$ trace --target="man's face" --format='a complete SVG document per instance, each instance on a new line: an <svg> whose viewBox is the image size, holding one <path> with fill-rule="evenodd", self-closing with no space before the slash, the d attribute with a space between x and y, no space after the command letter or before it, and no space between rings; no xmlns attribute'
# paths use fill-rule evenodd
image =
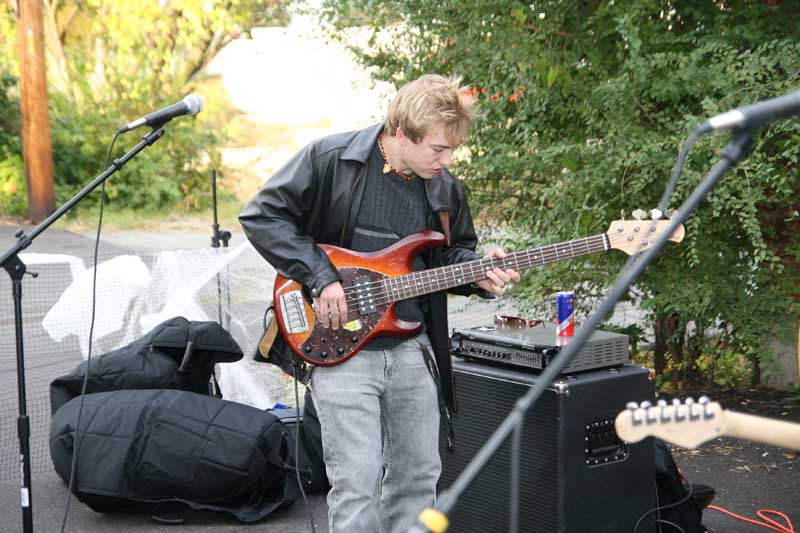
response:
<svg viewBox="0 0 800 533"><path fill-rule="evenodd" d="M431 129L422 139L415 143L406 137L402 129L398 128L398 137L402 150L402 156L406 167L423 179L429 179L440 173L442 169L448 166L451 162L453 153L458 146L447 139L443 127L439 126Z"/></svg>

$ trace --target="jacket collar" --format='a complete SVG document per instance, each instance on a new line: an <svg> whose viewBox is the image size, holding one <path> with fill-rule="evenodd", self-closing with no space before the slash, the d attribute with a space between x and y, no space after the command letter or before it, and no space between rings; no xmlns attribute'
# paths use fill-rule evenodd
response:
<svg viewBox="0 0 800 533"><path fill-rule="evenodd" d="M379 123L368 127L359 131L341 154L340 159L354 160L366 165L369 158L371 151L383 129L383 124ZM450 205L450 200L447 188L445 184L444 174L435 179L424 180L427 198L432 211L449 211ZM443 169L442 174L450 172L447 169Z"/></svg>
<svg viewBox="0 0 800 533"><path fill-rule="evenodd" d="M383 124L379 123L368 127L359 131L341 154L340 159L354 160L366 164L369 158L371 151L383 129Z"/></svg>
<svg viewBox="0 0 800 533"><path fill-rule="evenodd" d="M435 212L440 211L450 211L450 200L448 191L445 185L445 179L443 173L448 172L446 169L442 169L442 174L435 178L424 180L426 194L431 210Z"/></svg>

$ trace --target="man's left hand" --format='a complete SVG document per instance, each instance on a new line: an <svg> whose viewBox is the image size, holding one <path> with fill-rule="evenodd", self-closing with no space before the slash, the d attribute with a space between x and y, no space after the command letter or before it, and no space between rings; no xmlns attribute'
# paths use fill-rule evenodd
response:
<svg viewBox="0 0 800 533"><path fill-rule="evenodd" d="M514 269L502 269L496 266L494 269L486 271L487 279L477 282L478 286L497 295L502 295L504 291L512 281L517 283L520 279L520 275ZM500 248L496 248L483 258L493 257L502 258L507 257L507 254Z"/></svg>

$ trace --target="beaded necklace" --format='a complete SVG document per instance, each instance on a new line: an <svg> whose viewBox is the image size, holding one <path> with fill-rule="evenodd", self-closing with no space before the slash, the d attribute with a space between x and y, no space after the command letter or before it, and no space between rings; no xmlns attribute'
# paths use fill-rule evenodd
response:
<svg viewBox="0 0 800 533"><path fill-rule="evenodd" d="M391 165L388 161L382 139L383 135L381 134L378 139L379 148L382 156L384 160L383 173L388 174L389 172L393 172L405 180L410 181L416 178L416 175L413 173L409 175L401 172Z"/></svg>

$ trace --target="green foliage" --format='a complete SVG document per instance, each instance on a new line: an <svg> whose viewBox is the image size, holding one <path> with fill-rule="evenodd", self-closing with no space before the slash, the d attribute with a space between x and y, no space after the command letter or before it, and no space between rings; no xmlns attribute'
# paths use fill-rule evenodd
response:
<svg viewBox="0 0 800 533"><path fill-rule="evenodd" d="M235 38L246 36L253 27L286 22L288 0L178 0L167 2L118 2L69 0L44 4L51 122L57 203L65 202L101 172L107 149L116 130L128 121L174 102L204 86L203 69L221 48ZM108 203L117 207L162 209L169 208L196 209L210 203L209 169L220 167L219 143L224 136L229 115L205 112L195 120L184 119L170 123L163 138L136 157L107 182ZM11 3L0 4L0 62L10 73L16 72L16 30ZM12 174L21 155L17 134L16 140L0 136L0 183L5 174ZM18 214L20 202L24 202L24 187L17 187L11 198L0 199L0 207ZM145 129L121 137L113 157L118 157L139 141ZM218 91L204 101L206 110L225 106L224 95ZM95 193L81 203L80 209L92 208L100 199ZM13 91L5 84L0 89L0 105Z"/></svg>
<svg viewBox="0 0 800 533"><path fill-rule="evenodd" d="M518 237L510 250L553 243L606 231L621 210L649 209L657 205L684 137L706 117L752 101L797 90L800 83L800 13L791 2L713 2L633 0L627 2L551 1L531 3L464 2L456 0L373 1L369 0L326 0L322 11L332 37L344 40L376 78L400 84L427 72L463 75L477 106L478 119L455 169L469 187L471 205L485 225L504 225ZM687 236L680 246L670 246L637 282L634 297L665 341L656 343L657 356L690 373L722 360L716 345L726 346L725 353L745 353L752 364L768 352L765 345L774 327L793 307L793 284L798 276L797 204L800 127L798 121L776 122L758 134L752 154L722 181L686 224ZM551 308L550 294L564 288L577 288L577 301L594 306L627 258L616 252L562 263L526 275L518 291L531 307ZM679 207L718 158L729 136L719 135L702 139L693 148L670 206ZM351 38L354 25L370 35L365 45Z"/></svg>
<svg viewBox="0 0 800 533"><path fill-rule="evenodd" d="M24 170L21 155L21 148L19 128L19 102L16 96L16 78L0 71L0 213L9 216L23 216L28 208L25 199L25 185Z"/></svg>

